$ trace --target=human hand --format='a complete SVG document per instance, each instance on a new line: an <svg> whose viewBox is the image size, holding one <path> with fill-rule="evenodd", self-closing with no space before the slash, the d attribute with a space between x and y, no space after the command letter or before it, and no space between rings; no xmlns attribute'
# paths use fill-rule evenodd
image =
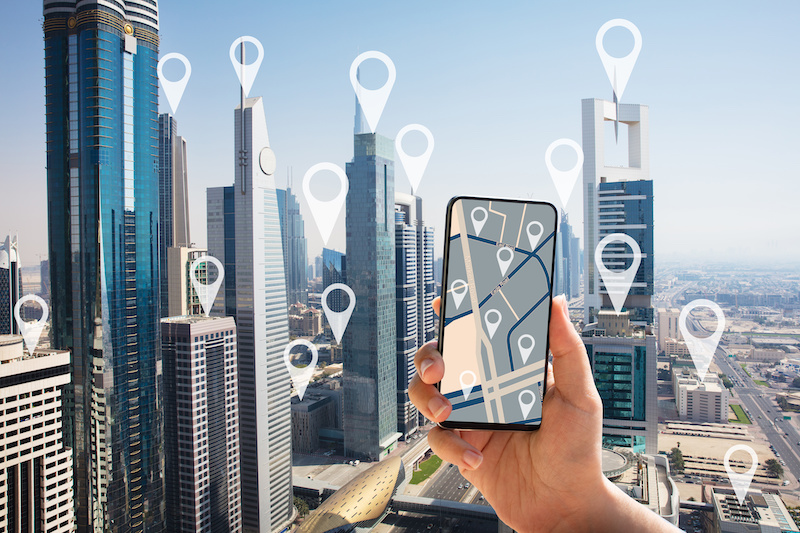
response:
<svg viewBox="0 0 800 533"><path fill-rule="evenodd" d="M542 405L542 422L539 431L483 431L447 430L437 426L428 433L428 441L433 451L444 460L459 466L463 476L477 487L495 510L502 521L517 531L543 531L626 530L630 527L670 528L668 523L619 491L603 475L601 466L602 404L595 386L585 346L569 320L566 299L557 296L552 303L549 338L553 360L548 369L546 391ZM445 421L451 412L451 403L434 387L444 376L444 362L434 341L422 347L415 356L416 374L409 387L410 399L426 417L436 422ZM440 302L438 298L434 301L434 308L438 314Z"/></svg>

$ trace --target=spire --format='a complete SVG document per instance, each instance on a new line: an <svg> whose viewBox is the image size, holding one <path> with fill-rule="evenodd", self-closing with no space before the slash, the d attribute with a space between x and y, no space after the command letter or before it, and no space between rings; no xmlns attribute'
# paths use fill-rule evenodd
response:
<svg viewBox="0 0 800 533"><path fill-rule="evenodd" d="M369 129L367 126L360 104L359 104L357 95L354 96L355 100L354 132L356 134L369 133ZM356 79L360 82L360 69L358 67Z"/></svg>

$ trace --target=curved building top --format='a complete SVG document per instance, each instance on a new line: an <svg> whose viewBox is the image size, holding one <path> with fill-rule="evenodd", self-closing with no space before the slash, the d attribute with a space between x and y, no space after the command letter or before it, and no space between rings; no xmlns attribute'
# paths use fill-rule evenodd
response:
<svg viewBox="0 0 800 533"><path fill-rule="evenodd" d="M100 22L107 24L135 37L143 39L157 44L157 36L159 28L158 5L157 0L44 0L43 4L45 20L45 31L63 29L62 22L70 30L76 29L83 24Z"/></svg>

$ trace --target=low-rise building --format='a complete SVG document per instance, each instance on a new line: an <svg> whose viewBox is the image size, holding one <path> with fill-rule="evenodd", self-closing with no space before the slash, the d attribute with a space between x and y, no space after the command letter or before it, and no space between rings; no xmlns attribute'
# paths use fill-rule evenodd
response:
<svg viewBox="0 0 800 533"><path fill-rule="evenodd" d="M673 385L678 413L681 420L724 424L728 422L729 397L728 392L717 375L709 372L703 381L699 380L696 372L692 372L685 368L675 371L673 378Z"/></svg>
<svg viewBox="0 0 800 533"><path fill-rule="evenodd" d="M336 420L336 408L333 397L323 395L311 390L307 390L302 400L298 396L294 395L291 400L292 424L292 437L293 451L301 453L311 453L320 448L320 433L322 429L334 427Z"/></svg>
<svg viewBox="0 0 800 533"><path fill-rule="evenodd" d="M714 514L711 533L773 533L796 532L800 531L794 522L779 494L757 490L749 490L742 504L738 500L734 490L730 488L712 487L711 492L711 502L714 508Z"/></svg>

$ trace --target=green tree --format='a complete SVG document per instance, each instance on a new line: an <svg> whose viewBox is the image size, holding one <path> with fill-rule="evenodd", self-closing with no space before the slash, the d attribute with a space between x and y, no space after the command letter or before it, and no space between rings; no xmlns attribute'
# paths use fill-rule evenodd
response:
<svg viewBox="0 0 800 533"><path fill-rule="evenodd" d="M783 476L784 470L782 466L776 459L772 458L765 461L765 465L768 471L776 477Z"/></svg>
<svg viewBox="0 0 800 533"><path fill-rule="evenodd" d="M777 396L776 399L777 403L781 409L785 411L788 410L788 402L785 396Z"/></svg>
<svg viewBox="0 0 800 533"><path fill-rule="evenodd" d="M683 456L681 450L677 447L673 447L669 454L671 468L676 472L682 472L685 466Z"/></svg>
<svg viewBox="0 0 800 533"><path fill-rule="evenodd" d="M306 501L299 497L295 496L294 499L294 505L301 517L306 516L310 510L308 505Z"/></svg>
<svg viewBox="0 0 800 533"><path fill-rule="evenodd" d="M731 389L733 388L733 384L731 380L724 374L720 374L723 384L727 389Z"/></svg>
<svg viewBox="0 0 800 533"><path fill-rule="evenodd" d="M792 382L792 387L795 388L800 388L800 375L799 377L795 377Z"/></svg>

